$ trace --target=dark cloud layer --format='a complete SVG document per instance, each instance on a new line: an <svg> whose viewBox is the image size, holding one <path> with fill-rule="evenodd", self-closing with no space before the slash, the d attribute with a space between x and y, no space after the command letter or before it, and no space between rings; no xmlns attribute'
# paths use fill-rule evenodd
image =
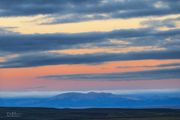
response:
<svg viewBox="0 0 180 120"><path fill-rule="evenodd" d="M157 66L159 67L180 67L180 63L171 63L167 64L163 64Z"/></svg>
<svg viewBox="0 0 180 120"><path fill-rule="evenodd" d="M30 35L14 34L16 33L10 34L0 34L0 52L15 53L31 52L35 51L37 52L51 50L69 49L77 46L79 47L84 46L84 44L92 43L96 45L101 45L97 47L102 47L104 46L99 43L106 42L110 39L115 39L119 40L123 39L128 42L130 42L131 47L132 46L141 44L146 46L147 45L151 44L152 45L162 45L166 44L167 48L169 43L165 43L165 39L170 38L174 39L173 38L180 35L180 30L178 29L163 31L159 31L151 29L128 29L126 30L116 30L109 32L95 32L87 33L67 34L34 34ZM179 40L175 42L177 43ZM133 38L133 40L130 39Z"/></svg>
<svg viewBox="0 0 180 120"><path fill-rule="evenodd" d="M97 74L79 74L61 75L54 75L38 77L41 78L51 79L58 80L98 80L96 81L103 80L115 81L128 80L157 80L178 79L180 78L180 68L174 68L172 69L165 69L149 70L145 71L131 72L119 73L115 73Z"/></svg>
<svg viewBox="0 0 180 120"><path fill-rule="evenodd" d="M161 20L152 20L144 21L140 24L145 25L147 25L145 26L156 28L161 27L176 28L177 26L176 27L176 22L180 21L180 17L175 18L171 19L173 18L169 19Z"/></svg>
<svg viewBox="0 0 180 120"><path fill-rule="evenodd" d="M44 66L51 65L70 64L94 64L107 62L114 61L118 61L137 60L158 59L160 60L167 59L180 59L180 52L179 50L177 51L157 51L139 52L120 53L111 53L88 54L70 55L65 54L61 54L47 53L49 52L43 53L39 53L33 54L35 53L27 54L23 54L15 58L7 60L7 61L0 63L0 67L3 68L10 68L27 67Z"/></svg>
<svg viewBox="0 0 180 120"><path fill-rule="evenodd" d="M120 18L144 17L149 16L157 16L175 14L179 14L180 12L180 1L178 0L6 0L2 1L2 0L0 2L0 16L4 17L7 16L20 16L41 15L39 14L47 15L50 17L52 17L56 19L51 23L77 22L82 21L83 21L99 19Z"/></svg>
<svg viewBox="0 0 180 120"><path fill-rule="evenodd" d="M180 63L170 63L166 64L162 64L154 66L149 65L143 66L140 65L136 66L119 66L116 68L131 68L129 69L134 68L158 68L156 67L161 68L174 67L180 67Z"/></svg>
<svg viewBox="0 0 180 120"><path fill-rule="evenodd" d="M0 67L3 68L29 67L40 66L52 65L65 64L94 64L107 62L114 61L133 60L154 59L180 59L179 43L179 39L178 38L180 34L180 30L176 29L164 31L159 31L152 29L127 29L125 30L116 30L109 32L95 32L89 33L67 34L40 34L24 35L16 33L0 34L0 56L6 58L6 61L0 62ZM105 48L110 49L108 48L122 47L122 45L115 44L109 43L109 39L124 40L130 44L124 46L124 48L128 47L137 46L147 46L150 44L157 47L157 50L150 49L147 51L136 51L124 53L103 53L85 54L87 53L82 54L78 54L72 55L60 53L53 53L48 50L57 50L77 48L82 48L88 44L89 48L93 48L95 45L99 48ZM158 50L158 48L164 48L164 50ZM10 57L15 54L17 56ZM103 43L106 42L106 44Z"/></svg>

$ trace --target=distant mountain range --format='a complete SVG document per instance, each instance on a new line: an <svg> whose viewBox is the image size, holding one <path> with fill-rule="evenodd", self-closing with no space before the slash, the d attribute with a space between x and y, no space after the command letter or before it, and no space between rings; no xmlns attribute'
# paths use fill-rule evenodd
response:
<svg viewBox="0 0 180 120"><path fill-rule="evenodd" d="M98 93L94 92L84 93L79 93L71 92L69 93L65 93L57 95L52 97L42 98L0 98L0 106L11 107L43 107L64 108L180 108L180 94L178 93L169 94L167 93L157 94L153 93L143 94L121 94L121 95L109 93Z"/></svg>

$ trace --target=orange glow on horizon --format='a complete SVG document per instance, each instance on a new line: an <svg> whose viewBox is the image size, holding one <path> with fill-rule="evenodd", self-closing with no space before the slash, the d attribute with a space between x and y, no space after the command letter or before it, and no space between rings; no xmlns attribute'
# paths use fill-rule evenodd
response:
<svg viewBox="0 0 180 120"><path fill-rule="evenodd" d="M39 67L25 68L1 68L0 71L0 76L1 82L0 87L2 88L6 87L8 89L14 88L21 89L27 88L35 86L43 86L43 85L47 87L49 84L49 87L56 86L60 86L63 84L67 89L69 88L73 88L73 83L75 82L77 85L77 81L65 82L59 81L45 80L37 79L37 77L42 76L52 75L61 74L61 75L68 74L79 74L98 73L106 73L125 72L132 72L139 71L156 69L155 65L156 66L162 64L174 63L175 62L180 62L179 60L135 60L133 61L122 61L110 62L101 64L91 65L56 65ZM143 67L144 66L155 66L153 67ZM131 66L133 67L129 69L127 66ZM68 85L68 83L72 83L72 85ZM104 84L107 82L103 82ZM143 66L142 67L138 67L141 66Z"/></svg>

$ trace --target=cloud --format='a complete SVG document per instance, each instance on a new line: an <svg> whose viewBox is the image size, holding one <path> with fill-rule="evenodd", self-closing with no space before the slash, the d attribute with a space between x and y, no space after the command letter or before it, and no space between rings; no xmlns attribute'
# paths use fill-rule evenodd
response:
<svg viewBox="0 0 180 120"><path fill-rule="evenodd" d="M101 33L87 33L83 34L79 33L81 34L42 34L24 35L20 34L6 35L1 35L0 38L0 51L9 52L23 52L38 51L42 51L58 49L63 49L67 47L72 47L72 45L82 44L96 42L99 40L102 40L105 35L101 35Z"/></svg>
<svg viewBox="0 0 180 120"><path fill-rule="evenodd" d="M29 35L15 34L0 34L0 52L15 53L21 53L34 52L34 51L38 52L52 50L70 49L75 48L80 48L87 44L93 44L88 47L96 46L99 47L105 47L109 46L112 47L116 45L109 42L110 39L115 39L121 41L123 40L130 43L129 45L132 46L136 46L141 45L145 46L152 45L158 45L164 47L163 45L165 45L165 47L169 47L167 43L174 41L174 38L179 36L180 34L180 30L178 29L163 31L159 31L151 29L127 29L125 30L116 30L109 32L93 32L87 33L67 34L35 34ZM171 38L173 40L166 42L166 41L167 38ZM175 43L179 42L177 40Z"/></svg>
<svg viewBox="0 0 180 120"><path fill-rule="evenodd" d="M41 79L46 78L44 79L53 80L93 80L97 81L101 80L116 81L139 80L165 80L169 79L170 80L175 79L179 79L180 77L179 72L180 74L180 68L174 68L172 69L164 69L150 70L134 72L116 73L97 74L78 74L60 75L54 75L44 76L38 77Z"/></svg>
<svg viewBox="0 0 180 120"><path fill-rule="evenodd" d="M180 63L169 63L167 64L162 64L154 66L149 65L143 66L144 65L132 66L117 66L117 68L156 68L156 67L160 68L173 67L180 67Z"/></svg>
<svg viewBox="0 0 180 120"><path fill-rule="evenodd" d="M152 29L127 29L125 30L116 30L109 32L91 32L87 33L67 34L38 34L24 35L16 33L0 34L0 57L4 60L0 62L0 68L29 67L65 64L94 64L107 62L114 61L137 60L150 59L180 59L179 50L179 40L180 30L178 29L168 30L164 31L160 31ZM134 49L130 51L124 52L97 52L90 54L86 53L80 54L68 54L61 52L62 53L54 52L50 51L57 50L78 49L85 48L90 50L93 48L101 48L109 50L117 48L117 50L121 48L126 49L134 46L141 47L152 46L157 49L150 49L146 50L144 49L138 50ZM117 40L116 43L112 43L112 40ZM121 41L118 45L117 41ZM121 44L125 42L129 44Z"/></svg>
<svg viewBox="0 0 180 120"><path fill-rule="evenodd" d="M26 54L22 54L16 57L11 58L5 61L0 63L0 68L12 68L25 67L29 67L44 66L51 65L70 64L95 64L113 61L119 61L134 60L138 60L157 59L161 59L159 60L168 59L180 59L179 50L175 51L171 51L168 50L164 51L154 51L138 52L118 53L107 53L87 54L78 54L74 55L62 54L53 53L45 52L34 53Z"/></svg>
<svg viewBox="0 0 180 120"><path fill-rule="evenodd" d="M131 0L99 0L101 1L93 0L59 0L48 1L38 0L8 0L4 1L0 1L0 16L2 17L15 16L22 16L43 15L47 15L51 17L55 19L49 23L58 23L75 22L92 20L101 19L122 18L142 17L151 16L158 16L174 14L179 14L180 12L180 5L179 0L135 0L137 1Z"/></svg>
<svg viewBox="0 0 180 120"><path fill-rule="evenodd" d="M163 64L156 66L159 67L180 67L180 63L171 63L167 64Z"/></svg>
<svg viewBox="0 0 180 120"><path fill-rule="evenodd" d="M13 32L8 29L10 29L17 28L15 27L0 27L0 36L7 35L11 35L15 34L13 35L18 34L17 32Z"/></svg>
<svg viewBox="0 0 180 120"><path fill-rule="evenodd" d="M152 20L144 21L140 24L147 26L148 27L158 28L161 27L176 28L177 27L177 23L175 22L178 22L180 19L180 17L176 17L178 18L169 19L161 20Z"/></svg>

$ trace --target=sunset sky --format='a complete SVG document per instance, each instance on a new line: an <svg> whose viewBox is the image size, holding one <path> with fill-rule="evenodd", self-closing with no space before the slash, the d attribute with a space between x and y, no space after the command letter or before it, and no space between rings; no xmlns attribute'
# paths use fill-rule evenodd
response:
<svg viewBox="0 0 180 120"><path fill-rule="evenodd" d="M1 0L0 3L0 92L10 92L55 91L97 91L146 90L179 90L180 86L180 0Z"/></svg>

